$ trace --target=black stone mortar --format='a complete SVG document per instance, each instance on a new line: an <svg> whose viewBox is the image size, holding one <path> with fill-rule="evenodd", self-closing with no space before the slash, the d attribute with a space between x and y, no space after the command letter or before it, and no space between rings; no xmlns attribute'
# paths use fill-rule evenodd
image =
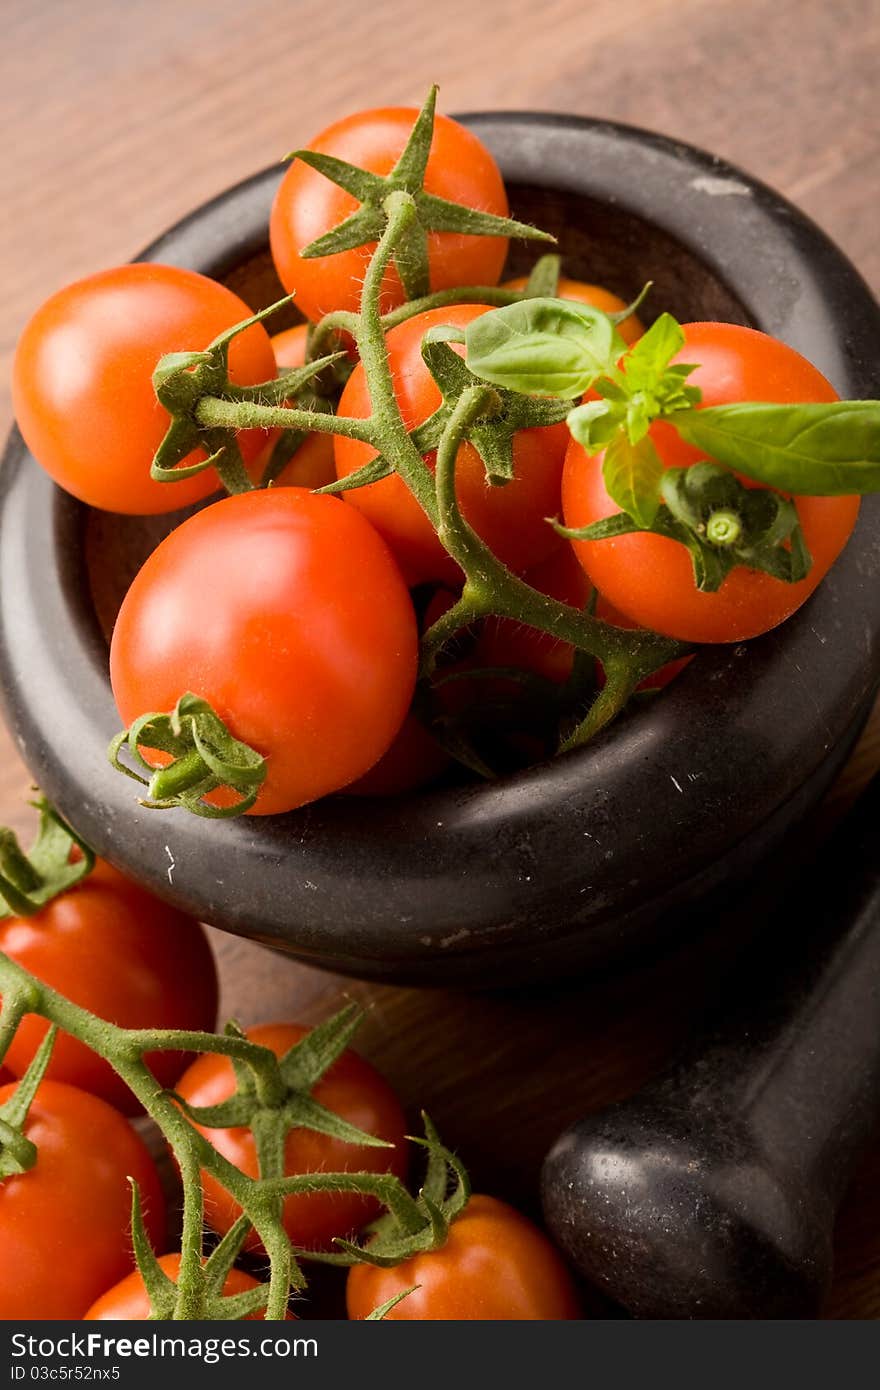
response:
<svg viewBox="0 0 880 1390"><path fill-rule="evenodd" d="M155 544L180 518L107 518L60 494L13 433L0 469L0 681L6 718L33 776L95 849L161 896L212 924L265 942L310 962L366 978L425 985L503 986L601 964L681 928L682 909L748 875L821 796L843 764L880 680L880 497L866 500L854 539L814 598L780 629L743 647L704 649L655 704L619 722L587 748L491 784L444 786L384 802L331 798L283 817L214 822L142 810L130 784L107 766L104 749L119 725L107 678L107 634L128 581ZM708 154L637 129L561 116L506 113L465 117L495 153L508 184L514 213L557 233L567 272L632 297L648 278L655 282L646 318L667 308L683 320L717 317L754 325L784 339L812 360L845 398L880 396L880 309L855 270L820 230L774 192ZM144 257L184 265L224 279L257 308L280 296L267 251L267 217L280 170L259 174L199 210L153 244ZM513 272L531 260L517 251Z"/></svg>

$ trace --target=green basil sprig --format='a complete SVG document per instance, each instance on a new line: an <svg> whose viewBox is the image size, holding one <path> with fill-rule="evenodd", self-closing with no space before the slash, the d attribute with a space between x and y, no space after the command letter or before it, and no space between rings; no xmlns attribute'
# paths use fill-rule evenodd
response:
<svg viewBox="0 0 880 1390"><path fill-rule="evenodd" d="M784 404L749 402L697 409L701 392L685 383L694 366L671 361L685 346L684 332L673 316L663 313L634 346L626 352L611 320L597 310L560 300L537 298L486 314L467 328L467 363L474 375L493 384L536 395L574 396L594 389L601 399L576 406L567 417L572 434L592 454L606 449L623 436L636 447L656 419L667 419L682 438L717 462L767 486L800 495L844 495L880 491L880 400ZM656 510L658 471L650 449L627 451L619 442L604 477L611 497L635 519L647 519Z"/></svg>

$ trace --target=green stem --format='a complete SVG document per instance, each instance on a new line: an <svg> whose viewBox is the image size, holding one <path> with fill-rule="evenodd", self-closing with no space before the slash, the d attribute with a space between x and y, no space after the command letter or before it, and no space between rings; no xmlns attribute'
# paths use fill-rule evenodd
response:
<svg viewBox="0 0 880 1390"><path fill-rule="evenodd" d="M284 406L273 406L247 401L233 401L209 395L200 398L195 410L196 420L204 427L229 429L280 428L341 435L374 445L377 437L371 420L336 416L327 412Z"/></svg>
<svg viewBox="0 0 880 1390"><path fill-rule="evenodd" d="M562 741L558 751L562 752L583 746L618 715L626 704L642 677L634 669L633 663L625 659L612 661L605 665L605 684L592 704L586 717L567 738Z"/></svg>
<svg viewBox="0 0 880 1390"><path fill-rule="evenodd" d="M8 880L11 885L23 895L31 894L42 886L43 880L21 848L14 833L6 828L0 828L0 875Z"/></svg>
<svg viewBox="0 0 880 1390"><path fill-rule="evenodd" d="M163 800L168 799L203 783L210 775L210 771L200 753L196 748L166 766L157 770L150 779L147 795L154 800Z"/></svg>
<svg viewBox="0 0 880 1390"><path fill-rule="evenodd" d="M19 980L9 988L4 987L0 992L2 1003L0 1007L0 1063L1 1065L23 1017L34 1010L39 1001L39 991L33 988L27 978Z"/></svg>
<svg viewBox="0 0 880 1390"><path fill-rule="evenodd" d="M189 1142L172 1145L180 1170L184 1197L181 1247L181 1261L178 1279L178 1292L173 1316L177 1320L191 1320L200 1318L204 1311L205 1281L202 1259L202 1231L204 1216L204 1198L198 1158Z"/></svg>
<svg viewBox="0 0 880 1390"><path fill-rule="evenodd" d="M384 331L388 330L416 315L439 308L450 307L461 304L481 304L493 307L503 307L520 301L525 297L523 291L506 289L498 286L471 286L440 291L409 301L384 315L382 321Z"/></svg>
<svg viewBox="0 0 880 1390"><path fill-rule="evenodd" d="M372 413L370 423L375 446L403 479L434 525L437 525L437 503L433 475L411 439L398 405L387 350L380 308L380 298L384 273L401 238L413 224L416 216L415 204L409 194L397 190L387 197L384 206L389 220L366 272L356 339L368 386Z"/></svg>
<svg viewBox="0 0 880 1390"><path fill-rule="evenodd" d="M619 629L536 590L508 570L468 524L460 512L455 489L455 466L458 450L471 424L486 408L491 399L491 388L473 387L462 393L446 426L438 450L435 476L438 510L438 533L449 553L462 566L468 579L461 600L425 636L428 671L441 644L456 630L454 624L462 617L468 622L490 614L507 617L565 641L599 659L607 669L620 674L619 686L630 682L633 690L641 679L684 652L680 643L649 631ZM606 695L601 710L611 709L612 694ZM614 690L619 688L616 673Z"/></svg>

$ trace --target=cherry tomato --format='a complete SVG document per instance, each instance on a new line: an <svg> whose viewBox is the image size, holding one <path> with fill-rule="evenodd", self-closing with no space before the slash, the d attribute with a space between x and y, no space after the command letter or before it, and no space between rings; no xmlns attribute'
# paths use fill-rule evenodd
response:
<svg viewBox="0 0 880 1390"><path fill-rule="evenodd" d="M103 271L63 288L40 307L25 328L17 347L13 368L13 406L24 439L40 463L59 485L93 507L122 513L149 514L174 511L211 495L220 485L214 469L168 485L150 479L150 463L166 431L170 418L156 398L151 375L163 353L204 349L219 333L251 315L249 307L227 288L195 272L171 266L137 263ZM267 333L256 324L234 340L229 351L230 377L239 385L257 384L274 376L275 364ZM254 430L238 435L244 460L253 459L266 445L266 431ZM192 464L205 454L195 452L183 462Z"/></svg>
<svg viewBox="0 0 880 1390"><path fill-rule="evenodd" d="M212 1030L216 1024L217 980L213 958L204 930L190 918L163 903L100 860L86 879L52 900L34 916L0 920L0 950L74 1002L120 1026ZM84 1088L129 1113L139 1108L134 1096L110 1066L85 1045L62 1033L58 1034L46 1077ZM33 1014L23 1019L7 1052L7 1063L15 1074L22 1076L47 1030L46 1022ZM150 1055L147 1060L163 1087L171 1087L185 1064L183 1054L170 1052Z"/></svg>
<svg viewBox="0 0 880 1390"><path fill-rule="evenodd" d="M366 772L389 747L410 706L417 664L417 629L410 596L385 545L356 509L299 488L276 488L226 498L188 519L161 543L138 574L123 603L112 638L110 661L112 687L125 724L148 711L170 711L187 690L207 699L234 735L268 758L268 774L254 810L257 815L285 811L340 788Z"/></svg>
<svg viewBox="0 0 880 1390"><path fill-rule="evenodd" d="M800 497L795 500L804 536L813 561L808 576L791 585L758 571L735 567L715 594L696 590L689 553L680 543L647 532L596 542L575 542L575 549L586 572L612 605L637 625L691 642L737 642L774 628L798 608L815 589L847 542L859 511L859 497ZM704 407L742 401L799 402L837 400L836 392L818 370L792 348L756 330L724 323L697 323L684 326L686 340L678 360L699 365L688 381L702 389ZM619 511L604 489L600 456L590 458L573 439L567 451L563 485L565 524L577 529ZM667 421L652 425L651 435L666 467L686 467L704 456L682 441Z"/></svg>
<svg viewBox="0 0 880 1390"><path fill-rule="evenodd" d="M147 1320L151 1317L150 1302L141 1273L135 1270L99 1297L86 1312L83 1320ZM224 1281L223 1294L229 1296L246 1292L258 1287L260 1281L236 1268L232 1268ZM174 1281L178 1279L181 1261L181 1253L170 1253L159 1257L158 1263L163 1272ZM244 1320L264 1320L264 1311L249 1314ZM287 1318L292 1319L293 1315L288 1312Z"/></svg>
<svg viewBox="0 0 880 1390"><path fill-rule="evenodd" d="M482 460L470 443L461 445L456 464L457 494L463 515L501 560L513 570L522 571L545 560L560 544L560 539L544 519L559 513L560 481L568 433L564 424L521 431L514 440L514 478L504 486L489 485ZM396 475L343 494L347 502L366 516L386 539L410 584L433 580L455 583L461 572L444 549L429 520L400 477ZM420 354L424 334L438 323L463 327L489 310L483 305L461 305L421 313L391 330L387 336L388 355L399 405L408 429L416 428L441 405L441 394ZM339 415L362 418L371 412L364 367L358 365L347 382L339 404ZM375 456L375 450L361 442L337 436L334 441L337 476L348 476Z"/></svg>
<svg viewBox="0 0 880 1390"><path fill-rule="evenodd" d="M349 1319L360 1320L393 1297L411 1288L415 1289L386 1315L388 1320L568 1320L580 1318L579 1304L571 1277L551 1242L536 1226L507 1204L486 1195L473 1195L463 1213L452 1222L445 1245L435 1250L419 1254L390 1269L363 1264L352 1266L347 1279L347 1306Z"/></svg>
<svg viewBox="0 0 880 1390"><path fill-rule="evenodd" d="M627 303L617 295L601 286L562 277L558 282L557 297L586 304L610 315L621 312L627 307ZM637 315L631 314L617 325L617 331L627 345L633 344L645 331ZM520 276L504 282L506 288L522 290L526 287L528 277Z"/></svg>
<svg viewBox="0 0 880 1390"><path fill-rule="evenodd" d="M302 441L295 454L275 480L273 486L299 486L311 489L321 488L335 479L333 435L314 432ZM278 370L290 370L304 365L307 342L308 324L299 324L271 337L271 341ZM270 450L279 432L273 432ZM262 462L268 458L268 451Z"/></svg>
<svg viewBox="0 0 880 1390"><path fill-rule="evenodd" d="M286 1175L322 1171L391 1171L401 1178L406 1174L405 1122L399 1102L383 1078L356 1053L346 1050L312 1091L315 1100L358 1127L395 1145L393 1149L352 1145L300 1127L291 1131L286 1139L285 1168ZM292 1241L305 1248L328 1249L334 1237L353 1233L378 1214L379 1206L372 1198L339 1192L290 1195L284 1202L284 1225ZM234 1073L228 1058L205 1054L194 1062L175 1089L193 1107L216 1105L230 1096L234 1089ZM234 1165L250 1176L258 1176L258 1167L253 1134L245 1128L202 1129L212 1144ZM236 1203L209 1173L202 1174L206 1200L206 1220L216 1231L227 1232L241 1213ZM261 1025L248 1030L247 1037L282 1056L310 1030L297 1024ZM252 1232L245 1246L249 1249L261 1249L259 1238Z"/></svg>
<svg viewBox="0 0 880 1390"><path fill-rule="evenodd" d="M80 1319L98 1296L133 1267L130 1236L131 1176L139 1183L148 1235L154 1244L162 1245L165 1227L164 1202L155 1166L140 1138L120 1114L100 1098L59 1082L45 1081L39 1086L23 1130L39 1151L36 1165L25 1173L4 1178L0 1184L0 1320ZM0 1106L14 1093L15 1086L0 1088Z"/></svg>
<svg viewBox="0 0 880 1390"><path fill-rule="evenodd" d="M271 250L280 279L288 292L295 292L298 310L314 321L333 310L358 311L365 273L376 243L328 256L304 259L300 250L347 219L359 206L355 198L301 161L293 160L283 179L274 200L270 223ZM509 209L502 178L493 157L477 137L453 119L437 115L424 184L427 193L499 216L507 216ZM418 112L408 108L383 108L356 113L329 126L308 147L381 175L389 174L404 149ZM507 238L430 232L428 242L431 291L466 285L497 285L507 251ZM382 298L383 313L404 302L406 297L396 269L390 267L384 279Z"/></svg>

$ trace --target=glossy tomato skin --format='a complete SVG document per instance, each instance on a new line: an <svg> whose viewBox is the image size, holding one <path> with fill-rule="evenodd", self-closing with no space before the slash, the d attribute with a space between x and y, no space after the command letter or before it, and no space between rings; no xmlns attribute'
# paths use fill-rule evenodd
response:
<svg viewBox="0 0 880 1390"><path fill-rule="evenodd" d="M151 1241L161 1249L165 1233L165 1207L156 1169L142 1141L123 1117L98 1097L58 1082L44 1081L39 1087L23 1131L39 1150L36 1166L24 1174L5 1178L0 1185L0 1320L80 1319L100 1294L129 1271L133 1263L129 1230L131 1202L130 1176L138 1182L143 1202L145 1223ZM0 1088L0 1105L9 1099L15 1086Z"/></svg>
<svg viewBox="0 0 880 1390"><path fill-rule="evenodd" d="M626 301L602 286L567 278L562 276L558 282L557 297L585 304L611 315L621 312L627 307ZM644 332L643 325L636 314L631 314L617 325L617 331L627 345L632 345ZM505 287L520 290L526 287L528 277L522 276L505 281Z"/></svg>
<svg viewBox="0 0 880 1390"><path fill-rule="evenodd" d="M55 898L32 917L0 920L0 950L72 1001L123 1027L174 1028L210 1031L215 1027L218 985L213 958L204 929L192 919L166 905L100 860L86 879ZM51 1079L82 1087L129 1114L140 1109L132 1093L113 1069L90 1049L62 1032L58 1034L46 1075ZM7 1063L17 1076L23 1075L48 1027L37 1015L28 1015L21 1023L7 1053ZM169 1052L150 1055L146 1060L163 1086L170 1088L185 1064L184 1054Z"/></svg>
<svg viewBox="0 0 880 1390"><path fill-rule="evenodd" d="M294 456L277 477L272 486L298 486L316 490L335 480L333 435L317 433L311 434L301 443ZM271 342L279 374L304 365L307 343L308 324L298 324L273 336Z"/></svg>
<svg viewBox="0 0 880 1390"><path fill-rule="evenodd" d="M84 1320L148 1320L150 1316L150 1302L141 1273L135 1270L99 1297L84 1315ZM233 1267L224 1282L223 1292L227 1297L246 1292L258 1287L260 1281L243 1271ZM177 1283L182 1256L178 1253L169 1253L158 1258L160 1269L173 1281ZM264 1320L264 1312L249 1314L244 1320ZM286 1318L291 1319L293 1315L288 1313Z"/></svg>
<svg viewBox="0 0 880 1390"><path fill-rule="evenodd" d="M279 186L270 218L270 239L273 258L281 280L288 292L296 293L297 308L314 322L333 310L358 311L364 278L375 244L323 257L304 259L300 250L350 216L359 207L356 199L304 163L294 159ZM427 192L495 215L507 216L509 209L502 178L494 159L479 139L453 119L437 115L424 185ZM389 174L405 146L418 112L409 108L383 108L356 113L329 126L308 147L381 175ZM507 252L507 238L428 233L430 291L466 285L497 285ZM406 297L396 270L390 267L383 282L382 312L402 304Z"/></svg>
<svg viewBox="0 0 880 1390"><path fill-rule="evenodd" d="M286 1139L286 1174L322 1171L390 1171L403 1179L406 1171L405 1119L396 1096L378 1072L355 1053L347 1049L312 1091L315 1101L343 1116L352 1124L393 1144L393 1149L355 1146L302 1128L292 1130ZM379 1213L379 1205L372 1199L357 1194L316 1193L292 1195L285 1200L284 1225L294 1244L313 1249L328 1249L334 1237L351 1235ZM234 1093L234 1073L227 1057L205 1055L195 1060L175 1089L192 1106L216 1105ZM254 1177L259 1173L253 1137L249 1129L203 1129L212 1144L240 1170ZM203 1173L207 1223L218 1232L227 1232L241 1212L233 1200L209 1173ZM248 1038L282 1056L310 1030L298 1024L259 1025L246 1031ZM261 1250L259 1238L252 1231L245 1248Z"/></svg>
<svg viewBox="0 0 880 1390"><path fill-rule="evenodd" d="M543 561L560 545L560 539L544 519L559 512L562 465L569 435L565 424L520 431L514 442L514 479L502 486L492 486L486 481L485 467L473 446L462 444L456 462L457 495L464 516L504 564L519 572ZM444 549L429 520L400 477L395 475L343 494L347 504L361 511L384 536L411 585L432 580L455 584L462 574ZM483 305L461 305L421 313L390 331L386 340L397 400L408 429L416 428L441 405L441 394L421 356L421 341L429 329L440 324L463 327L489 310ZM356 366L340 399L339 414L364 419L371 411L364 367ZM376 455L374 448L337 435L334 443L337 476L348 476Z"/></svg>
<svg viewBox="0 0 880 1390"><path fill-rule="evenodd" d="M394 1296L419 1286L386 1315L388 1320L571 1320L581 1317L574 1284L562 1260L546 1236L536 1226L511 1207L491 1196L473 1195L463 1213L452 1222L444 1247L417 1255L397 1266L385 1269L365 1264L353 1266L349 1271L346 1294L349 1319L360 1320Z"/></svg>
<svg viewBox="0 0 880 1390"><path fill-rule="evenodd" d="M277 488L226 498L185 521L150 555L123 602L112 638L110 661L112 689L125 724L147 711L169 711L187 690L208 700L235 736L267 757L268 774L253 812L260 815L288 810L343 787L368 770L388 748L410 707L417 665L417 631L412 601L384 542L362 516L336 499L298 488Z"/></svg>
<svg viewBox="0 0 880 1390"><path fill-rule="evenodd" d="M171 484L153 482L148 471L170 419L156 398L151 374L164 353L204 349L217 334L252 315L247 305L224 286L192 271L158 264L134 263L97 273L58 291L37 310L19 339L13 366L13 399L16 418L27 445L57 484L91 506L120 513L151 514L176 510L207 497L220 486L214 469ZM232 341L229 357L231 379L241 386L271 379L276 369L267 332L256 324ZM265 447L266 431L254 430L239 434L239 443L246 463ZM190 463L205 455L195 453L184 462Z"/></svg>
<svg viewBox="0 0 880 1390"><path fill-rule="evenodd" d="M813 562L809 575L799 583L787 584L763 573L737 566L716 593L701 593L695 587L690 556L681 544L653 534L635 534L597 542L575 542L575 550L589 577L612 605L635 624L693 643L738 642L768 631L793 613L813 592L843 548L855 524L859 508L859 497L799 497L795 500L802 528ZM741 401L828 402L838 397L822 374L794 350L756 330L724 323L685 324L685 344L677 360L699 365L688 381L702 389L704 407ZM573 439L567 451L563 483L563 502L566 525L577 529L619 511L605 490L601 472L601 456L590 458ZM670 424L660 421L650 431L665 466L687 467L705 457L680 439Z"/></svg>

